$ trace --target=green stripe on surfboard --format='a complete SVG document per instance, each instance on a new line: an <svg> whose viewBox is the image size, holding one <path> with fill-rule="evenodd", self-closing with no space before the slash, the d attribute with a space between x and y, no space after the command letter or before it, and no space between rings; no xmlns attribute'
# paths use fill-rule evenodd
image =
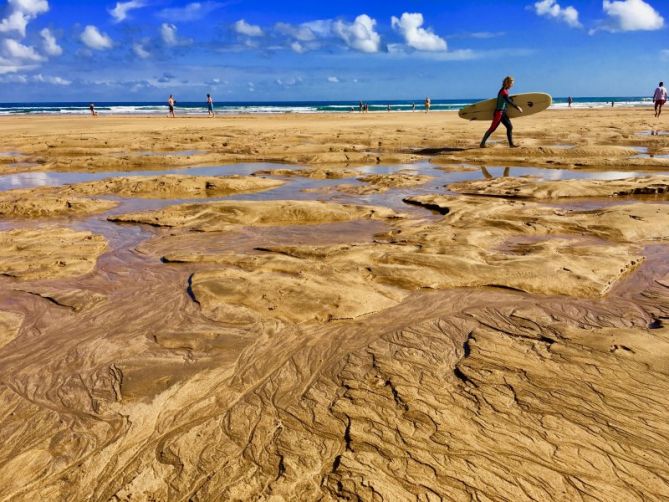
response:
<svg viewBox="0 0 669 502"><path fill-rule="evenodd" d="M552 103L552 98L549 94L543 93L523 93L509 96L517 105L523 109L522 113L510 106L507 106L507 115L511 118L523 117L538 113L548 108ZM494 98L463 107L459 112L459 117L468 120L483 120L487 121L492 120L496 105L497 100Z"/></svg>

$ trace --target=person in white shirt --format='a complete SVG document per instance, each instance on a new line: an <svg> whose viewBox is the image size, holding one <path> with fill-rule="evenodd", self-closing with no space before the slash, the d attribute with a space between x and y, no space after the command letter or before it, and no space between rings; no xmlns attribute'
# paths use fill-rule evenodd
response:
<svg viewBox="0 0 669 502"><path fill-rule="evenodd" d="M666 103L667 97L667 91L665 87L663 82L659 82L659 86L656 89L654 93L653 99L655 106L655 117L660 117L663 105Z"/></svg>

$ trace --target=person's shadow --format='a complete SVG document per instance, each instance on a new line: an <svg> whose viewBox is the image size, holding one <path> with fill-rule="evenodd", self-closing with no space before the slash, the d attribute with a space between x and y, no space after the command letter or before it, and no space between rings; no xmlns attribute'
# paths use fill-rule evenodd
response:
<svg viewBox="0 0 669 502"><path fill-rule="evenodd" d="M424 155L438 155L446 153L451 153L464 151L473 149L471 148L447 147L440 147L436 148L426 148L414 151L414 153Z"/></svg>

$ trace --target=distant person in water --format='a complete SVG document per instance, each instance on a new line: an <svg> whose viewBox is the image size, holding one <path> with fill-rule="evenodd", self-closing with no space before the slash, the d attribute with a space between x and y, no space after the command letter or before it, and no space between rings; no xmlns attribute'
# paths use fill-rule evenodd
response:
<svg viewBox="0 0 669 502"><path fill-rule="evenodd" d="M514 84L514 80L511 76L507 76L503 81L502 87L498 93L496 106L493 117L492 124L485 134L480 144L480 148L485 148L488 139L498 127L501 122L506 127L508 143L512 149L518 146L514 144L512 136L513 126L507 114L507 107L510 105L522 113L522 108L516 105L509 96L509 91Z"/></svg>
<svg viewBox="0 0 669 502"><path fill-rule="evenodd" d="M90 103L89 108L90 111L92 116L96 117L98 115L95 109L95 105L94 103Z"/></svg>
<svg viewBox="0 0 669 502"><path fill-rule="evenodd" d="M214 108L214 104L212 96L209 94L207 94L207 100L208 116L211 117L215 117Z"/></svg>
<svg viewBox="0 0 669 502"><path fill-rule="evenodd" d="M663 82L659 82L659 84L654 93L653 99L655 112L655 117L659 118L661 114L663 107L667 100L667 91L665 87Z"/></svg>
<svg viewBox="0 0 669 502"><path fill-rule="evenodd" d="M391 106L389 103L387 106L387 111L390 112L391 110Z"/></svg>
<svg viewBox="0 0 669 502"><path fill-rule="evenodd" d="M169 117L175 118L174 105L175 107L176 102L173 96L174 95L170 95L168 99L168 105L169 109L168 116Z"/></svg>
<svg viewBox="0 0 669 502"><path fill-rule="evenodd" d="M424 104L425 109L425 113L428 113L430 110L431 105L431 101L429 97L426 97Z"/></svg>
<svg viewBox="0 0 669 502"><path fill-rule="evenodd" d="M570 108L572 107L573 99L570 95L567 100L568 104L569 109Z"/></svg>
<svg viewBox="0 0 669 502"><path fill-rule="evenodd" d="M358 108L360 113L364 112L363 111L364 106L362 101L359 101L359 103Z"/></svg>

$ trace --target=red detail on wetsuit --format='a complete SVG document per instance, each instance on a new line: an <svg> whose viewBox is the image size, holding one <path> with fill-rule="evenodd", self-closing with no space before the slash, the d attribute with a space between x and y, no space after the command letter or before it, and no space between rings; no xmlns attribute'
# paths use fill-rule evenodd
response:
<svg viewBox="0 0 669 502"><path fill-rule="evenodd" d="M488 131L490 133L494 132L498 127L502 119L504 112L503 110L499 110L494 112L492 123Z"/></svg>

